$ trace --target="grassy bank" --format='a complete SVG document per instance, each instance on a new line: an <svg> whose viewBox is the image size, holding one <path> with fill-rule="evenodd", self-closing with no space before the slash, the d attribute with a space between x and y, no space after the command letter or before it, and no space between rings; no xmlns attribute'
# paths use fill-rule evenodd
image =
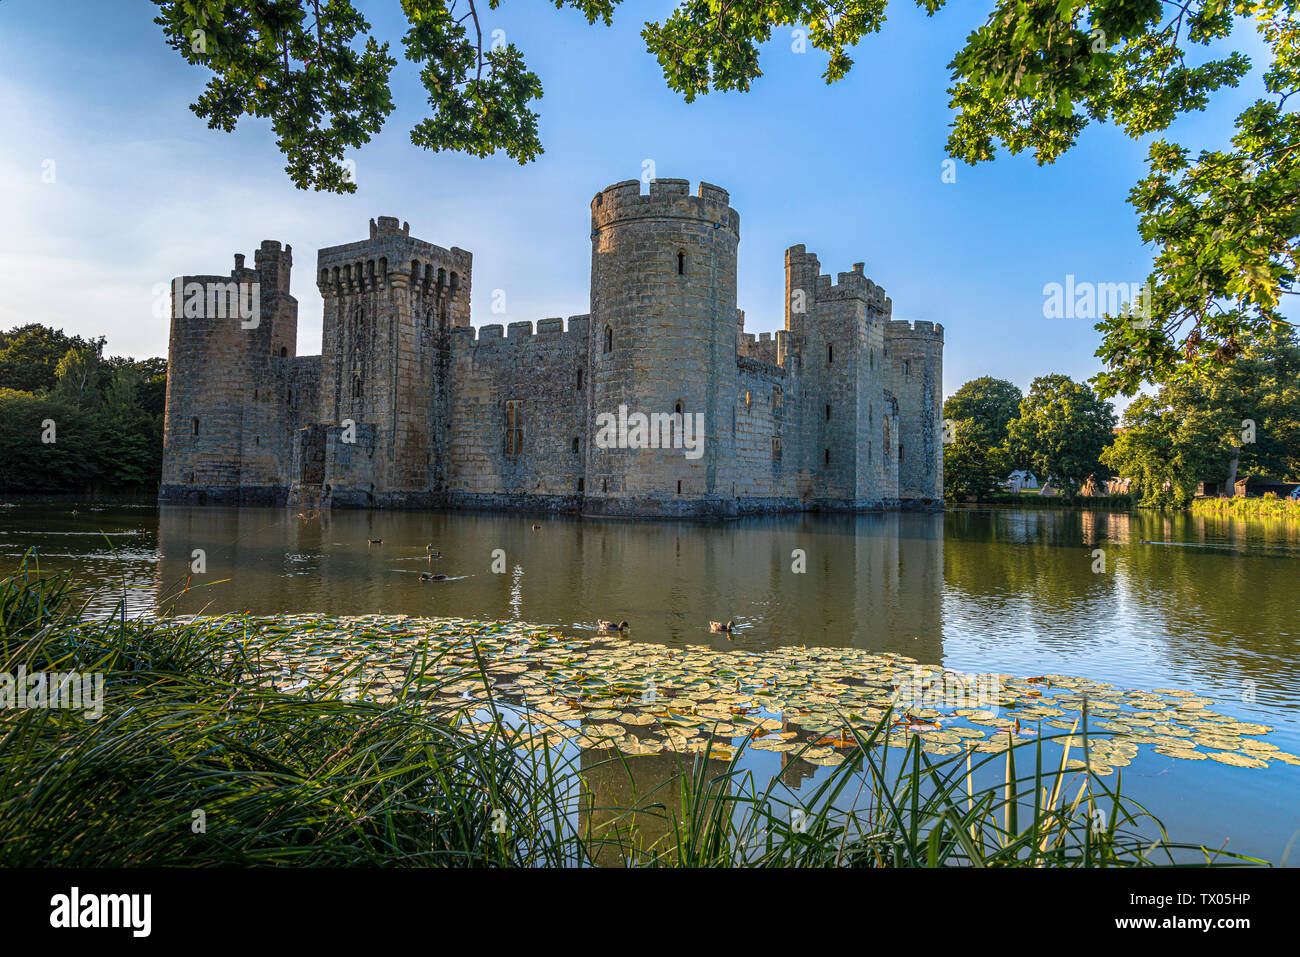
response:
<svg viewBox="0 0 1300 957"><path fill-rule="evenodd" d="M1182 851L1219 864L1241 860L1167 842L1158 821L1107 783L1084 762L1046 761L1041 741L1023 742L997 755L962 754L935 761L914 741L902 750L885 747L895 721L890 713L873 725L847 728L839 748L847 759L795 794L776 777L762 783L742 765L743 745L727 760L657 756L655 765L614 752L525 747L507 702L450 704L435 695L468 675L448 672L427 656L411 664L390 699L370 702L347 692L356 673L345 667L309 694L279 689L265 681L264 649L240 637L240 619L193 623L84 617L71 598L70 581L24 568L0 583L0 673L73 672L103 675L103 712L96 720L68 708L33 707L0 709L0 866L287 865L585 866L593 863L653 866L1132 866L1167 863Z"/></svg>
<svg viewBox="0 0 1300 957"><path fill-rule="evenodd" d="M1300 501L1280 498L1271 492L1262 496L1251 498L1225 497L1206 497L1194 499L1190 504L1190 510L1200 512L1212 512L1228 515L1256 517L1262 516L1300 519Z"/></svg>

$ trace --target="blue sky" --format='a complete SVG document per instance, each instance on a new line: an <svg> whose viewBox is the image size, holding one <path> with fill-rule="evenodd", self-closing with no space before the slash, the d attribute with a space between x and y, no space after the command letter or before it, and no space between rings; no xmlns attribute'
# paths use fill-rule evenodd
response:
<svg viewBox="0 0 1300 957"><path fill-rule="evenodd" d="M728 189L741 217L739 304L753 333L782 327L783 250L804 242L832 276L859 261L894 300L894 317L942 322L946 328L945 395L980 374L1008 378L1024 389L1034 376L1058 371L1083 379L1098 371L1091 320L1043 318L1043 286L1053 281L1140 282L1152 256L1140 241L1127 192L1145 170L1146 147L1111 128L1091 127L1074 150L1051 167L1003 153L991 164L957 167L955 183L943 183L944 147L952 115L947 105L948 61L991 4L961 0L933 19L896 0L883 33L860 43L848 78L828 87L820 78L826 58L818 52L794 53L789 30L777 31L763 52L764 77L746 94L714 94L688 105L668 88L639 35L643 21L668 15L672 2L630 2L617 10L614 27L589 26L577 12L510 0L484 20L522 50L545 88L539 128L546 152L531 165L420 150L407 137L426 106L414 66L401 58L398 0L359 0L358 4L399 61L393 77L396 108L379 137L353 155L359 192L348 197L299 191L289 182L267 121L244 119L233 135L209 130L188 108L207 78L165 46L148 0L0 0L0 300L0 328L36 320L84 335L106 335L112 354L165 355L168 320L153 315L156 289L177 274L229 271L234 251L251 254L261 239L274 237L295 247L293 291L300 301L299 353L320 352L320 301L312 279L316 248L364 238L371 216L397 215L422 239L474 253L473 317L476 325L585 313L588 308L590 199L604 185L639 177L648 159L660 176L709 181ZM1194 148L1222 146L1237 112L1260 94L1254 80L1221 95L1206 114L1181 119L1167 135ZM1254 33L1242 30L1236 44L1263 65ZM492 292L504 289L507 314L490 313ZM48 159L54 162L54 183L41 181Z"/></svg>

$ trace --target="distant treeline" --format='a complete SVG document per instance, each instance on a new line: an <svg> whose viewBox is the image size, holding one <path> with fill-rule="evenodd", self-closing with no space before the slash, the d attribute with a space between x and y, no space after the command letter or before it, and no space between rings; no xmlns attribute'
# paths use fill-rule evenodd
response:
<svg viewBox="0 0 1300 957"><path fill-rule="evenodd" d="M1021 502L1005 494L1006 480L1014 470L1027 470L1071 499L1115 476L1129 479L1127 490L1134 505L1185 508L1206 481L1230 495L1237 481L1253 476L1300 482L1300 344L1292 328L1277 326L1261 333L1235 354L1211 365L1199 375L1163 383L1153 394L1139 394L1128 407L1118 428L1113 405L1100 399L1091 386L1058 374L1035 378L1026 396L1011 382L986 376L967 382L944 402L944 491L949 502Z"/></svg>
<svg viewBox="0 0 1300 957"><path fill-rule="evenodd" d="M160 479L167 361L159 357L142 360L104 356L105 337L87 340L34 322L0 333L0 493L48 493L147 492L155 490Z"/></svg>

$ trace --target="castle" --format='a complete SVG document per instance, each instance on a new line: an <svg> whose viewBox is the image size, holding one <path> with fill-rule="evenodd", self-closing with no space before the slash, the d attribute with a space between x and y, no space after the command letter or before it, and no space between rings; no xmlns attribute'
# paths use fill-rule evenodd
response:
<svg viewBox="0 0 1300 957"><path fill-rule="evenodd" d="M594 515L725 517L760 512L938 507L942 504L941 385L943 326L891 320L891 302L858 264L833 283L801 244L785 252L785 330L748 335L736 300L739 218L725 190L702 182L693 196L685 179L620 182L597 193L591 205L592 249L589 314L473 328L470 323L471 253L418 240L393 217L371 220L368 239L319 250L315 275L324 303L322 355L297 357L297 301L288 291L293 248L264 240L250 270L238 253L230 276L184 276L173 282L162 503L549 510ZM222 290L246 294L251 310L221 309ZM661 442L637 441L637 415L659 429Z"/></svg>

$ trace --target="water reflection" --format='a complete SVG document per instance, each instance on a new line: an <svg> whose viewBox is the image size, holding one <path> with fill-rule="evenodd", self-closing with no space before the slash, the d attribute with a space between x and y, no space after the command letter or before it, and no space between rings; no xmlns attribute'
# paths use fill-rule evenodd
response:
<svg viewBox="0 0 1300 957"><path fill-rule="evenodd" d="M708 634L708 621L734 619L741 626L735 641L748 649L788 644L861 645L939 661L942 656L943 518L937 515L887 515L816 519L770 519L726 524L595 522L561 518L544 520L536 531L532 516L340 512L294 513L283 511L167 507L158 516L157 611L244 610L255 612L395 613L500 618L591 629L599 619L628 620L637 640L728 647L728 637ZM206 574L191 574L195 548L203 552ZM424 582L420 572L448 574L450 582ZM430 544L444 557L430 561L425 550ZM178 593L187 583L219 582Z"/></svg>

